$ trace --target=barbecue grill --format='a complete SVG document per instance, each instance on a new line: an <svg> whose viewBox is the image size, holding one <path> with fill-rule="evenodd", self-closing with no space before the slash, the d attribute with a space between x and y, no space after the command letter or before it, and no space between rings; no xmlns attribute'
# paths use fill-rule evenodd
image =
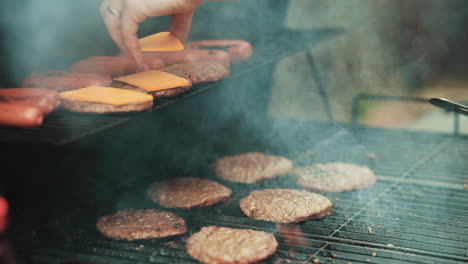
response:
<svg viewBox="0 0 468 264"><path fill-rule="evenodd" d="M282 232L275 223L250 219L242 214L237 202L252 190L275 187L300 188L287 176L250 185L231 183L216 179L233 190L233 198L226 203L188 211L173 210L179 215L185 218L189 227L189 232L181 237L144 241L126 242L109 240L96 232L95 223L99 216L124 208L152 208L156 206L145 197L146 184L137 187L135 192L124 197L117 197L102 211L69 209L65 215L61 209L59 215L49 219L48 224L37 229L33 238L33 259L35 263L61 263L65 260L81 259L98 263L191 263L196 262L185 253L185 242L190 234L199 230L202 226L213 225L261 230L274 233L280 244L278 252L266 262L271 263L300 263L312 261L326 263L461 263L468 261L468 235L467 231L468 209L468 191L464 188L468 142L466 137L453 137L445 135L340 125L323 122L302 122L274 119L262 130L275 145L251 136L250 131L242 131L243 137L238 137L236 146L224 144L221 138L205 141L200 148L210 152L222 143L223 147L218 156L254 150L283 155L294 160L298 166L314 162L347 161L372 167L378 176L378 182L371 187L362 190L340 193L322 193L334 202L333 214L322 220L313 220L298 224L286 225ZM213 175L204 165L194 176L215 179ZM115 207L115 201L126 201ZM308 149L314 150L314 155L309 155Z"/></svg>
<svg viewBox="0 0 468 264"><path fill-rule="evenodd" d="M24 256L26 263L197 263L185 252L185 242L190 235L204 226L213 225L261 230L275 235L279 243L278 251L265 263L464 263L468 261L468 198L466 164L468 157L468 138L464 136L374 128L328 121L300 121L265 117L265 102L257 98L268 98L267 88L251 97L229 98L233 101L249 99L242 103L254 117L250 120L234 115L226 120L224 116L204 116L201 109L205 101L222 111L224 104L211 99L220 97L216 92L230 90L234 96L242 84L262 80L259 84L269 88L272 69L278 60L340 33L341 29L316 29L308 31L286 31L269 32L256 39L247 39L254 44L255 54L249 61L232 65L232 75L223 81L196 86L187 93L173 98L158 100L152 109L143 113L106 115L76 114L59 110L47 119L41 128L33 129L0 128L1 148L11 156L3 159L2 167L15 177L6 177L7 194L12 204L12 225L7 236L13 240L18 256ZM360 164L372 168L378 176L377 184L365 189L341 193L320 193L334 202L333 214L321 220L312 220L297 224L279 224L247 218L239 209L238 202L252 190L270 188L299 188L289 175L249 185L233 183L216 178L207 166L218 157L250 151L257 151L284 156L294 161L296 167L313 163L339 161ZM95 225L98 218L121 209L160 208L145 197L146 189L155 180L187 176L208 178L222 183L233 190L232 198L226 202L206 208L171 210L187 221L189 231L182 236L131 242L107 239L97 232ZM312 56L308 54L321 96L327 98ZM251 84L239 91L251 90ZM328 108L328 118L333 118Z"/></svg>
<svg viewBox="0 0 468 264"><path fill-rule="evenodd" d="M274 233L280 245L278 251L266 263L463 263L468 261L468 192L466 188L466 161L468 157L468 142L465 136L382 129L328 122L268 119L254 126L226 125L211 131L197 131L196 121L184 123L184 128L192 132L189 143L183 135L170 137L171 132L158 131L160 143L171 147L159 149L158 157L176 157L177 162L155 165L154 171L160 175L138 175L138 183L115 183L126 187L117 192L107 191L103 181L112 184L125 178L117 172L121 166L108 171L101 169L97 172L91 172L94 165L86 156L88 149L77 142L79 151L69 153L73 140L134 119L136 115L97 116L72 114L59 112L48 120L44 128L20 133L16 130L2 129L2 138L10 130L13 139L30 139L36 143L69 144L54 150L54 159L64 155L68 161L53 171L59 175L38 186L40 179L32 180L32 188L47 188L48 197L37 198L40 202L25 201L27 211L16 212L18 223L11 233L19 245L27 244L32 251L20 252L30 255L32 263L196 263L185 251L185 242L190 235L204 226L213 225L261 230ZM298 188L289 176L268 180L252 185L229 183L216 178L205 166L218 157L248 151L259 151L286 156L299 166L317 162L340 161L351 162L371 167L378 176L378 182L370 188L344 193L320 193L334 201L333 214L322 220L312 220L304 223L278 226L274 223L250 219L243 215L238 206L238 201L252 190L277 187ZM233 190L233 197L227 203L188 211L172 210L187 221L189 229L187 234L173 238L130 242L109 240L96 232L95 223L100 216L125 208L159 208L143 195L150 183L158 178L188 175L218 180ZM221 86L220 82L197 86L191 94L159 102L152 111L202 91ZM32 227L31 236L24 234L24 226ZM105 192L106 199L94 197L100 191ZM93 201L78 199L79 195L93 198ZM210 153L194 160L192 156L202 153ZM226 83L235 81L239 69ZM188 165L180 168L178 161L185 161ZM132 161L122 167L132 167ZM66 127L71 134L62 133ZM120 150L116 155L123 155L125 151ZM73 161L81 163L72 167ZM15 200L22 200L19 193ZM50 186L53 181L58 187Z"/></svg>
<svg viewBox="0 0 468 264"><path fill-rule="evenodd" d="M95 202L93 192L105 191L103 185L95 182L105 177L103 169L89 177L82 168L75 173L64 168L55 172L65 178L56 182L71 181L70 186L62 183L61 191L48 185L49 196L41 207L31 206L35 208L19 214L17 218L35 222L31 237L18 235L16 239L32 240L32 263L66 263L73 260L90 261L94 263L191 263L196 262L185 253L185 242L190 234L197 231L203 226L214 225L261 230L274 233L280 244L277 252L267 263L300 263L312 261L326 263L462 263L468 261L468 202L466 163L468 152L467 138L462 136L370 128L355 125L349 126L337 123L323 122L303 122L273 119L263 123L255 131L244 128L234 131L228 126L215 132L219 136L211 139L202 132L191 138L195 143L183 145L187 141L173 138L163 143L172 146L173 152L163 149L161 155L187 161L189 170L170 163L155 170L162 178L187 175L213 179L221 182L233 190L233 197L229 202L207 208L188 211L173 210L179 215L185 218L189 227L189 232L183 236L158 240L127 242L110 240L97 233L94 222L101 216L123 208L152 208L156 207L144 195L150 182L157 179L159 175L147 175L139 178L139 184L132 185L131 192L110 193L104 201ZM362 190L342 193L322 193L334 202L333 214L322 220L314 220L295 225L287 225L286 231L278 232L278 226L273 223L250 219L243 215L238 206L238 201L252 190L274 187L298 188L288 176L262 182L254 185L234 184L216 179L206 167L214 158L247 151L259 151L287 156L299 166L317 162L345 161L370 166L378 176L378 181L374 186ZM93 197L93 201L88 201L83 205L68 196L73 196L72 187L83 196ZM124 178L116 174L107 177L109 184ZM198 155L203 152L212 153L194 161L189 154ZM41 219L40 212L46 207L58 207L47 209ZM43 221L28 219L29 215L34 215ZM225 141L231 137L236 139L235 144ZM173 173L168 167L177 167ZM295 244L299 240L307 243ZM86 192L86 187L90 187L91 191ZM79 160L77 155L72 159Z"/></svg>

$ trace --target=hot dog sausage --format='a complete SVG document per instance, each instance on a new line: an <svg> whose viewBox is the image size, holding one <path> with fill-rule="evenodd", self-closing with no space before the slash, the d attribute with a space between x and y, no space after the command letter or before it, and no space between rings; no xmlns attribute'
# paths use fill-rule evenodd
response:
<svg viewBox="0 0 468 264"><path fill-rule="evenodd" d="M52 98L59 98L59 94L56 91L47 89L35 88L3 88L5 89L0 89L0 97L7 98L24 98L28 97L45 96Z"/></svg>
<svg viewBox="0 0 468 264"><path fill-rule="evenodd" d="M194 41L187 44L184 46L188 49L199 49L204 47L209 48L224 47L228 47L226 50L232 60L245 60L252 55L253 50L252 46L249 42L242 40L203 40L199 41Z"/></svg>
<svg viewBox="0 0 468 264"><path fill-rule="evenodd" d="M53 111L60 103L60 99L59 95L56 91L44 89L32 88L10 88L6 89L0 89L0 102L8 102L20 104L24 105L28 105L38 107L46 115Z"/></svg>
<svg viewBox="0 0 468 264"><path fill-rule="evenodd" d="M0 103L0 125L4 126L29 127L37 127L41 125L44 117L42 112L39 108L31 106L11 103Z"/></svg>
<svg viewBox="0 0 468 264"><path fill-rule="evenodd" d="M205 62L216 62L221 64L224 66L229 67L230 62L230 58L228 53L224 51L220 50L210 50L192 49L181 51L153 52L143 52L143 58L146 64L156 59L160 59L167 65L177 64L182 63Z"/></svg>
<svg viewBox="0 0 468 264"><path fill-rule="evenodd" d="M0 98L0 102L20 105L31 106L36 107L42 111L44 115L48 115L50 113L56 108L57 104L58 103L52 104L50 101L47 97L34 97L32 98L26 98L7 100L1 100Z"/></svg>
<svg viewBox="0 0 468 264"><path fill-rule="evenodd" d="M86 73L72 72L74 73L60 71L52 70L48 70L46 71L40 71L34 72L30 75L33 77L55 77L59 78L60 77L74 79L72 78L87 79L94 79L99 81L100 82L108 82L112 80L112 79L109 75L103 74L90 73Z"/></svg>
<svg viewBox="0 0 468 264"><path fill-rule="evenodd" d="M38 71L34 72L29 76L32 77L65 77L94 78L98 79L102 81L106 81L111 80L110 76L104 74L88 73L83 73L75 72L73 73L60 71L52 70L47 70L45 71Z"/></svg>
<svg viewBox="0 0 468 264"><path fill-rule="evenodd" d="M74 63L71 67L71 72L91 73L108 75L113 78L127 75L135 73L137 70L137 66L135 61L129 58L121 56L97 56L91 57Z"/></svg>
<svg viewBox="0 0 468 264"><path fill-rule="evenodd" d="M43 72L38 72L34 73L22 81L22 87L33 87L49 89L60 91L74 90L94 85L101 86L109 86L112 82L111 76L97 74L83 73L76 73L78 72L71 73L55 71L47 71Z"/></svg>
<svg viewBox="0 0 468 264"><path fill-rule="evenodd" d="M166 65L164 61L156 56L144 56L144 63L148 66L149 70L158 70L165 67ZM127 60L129 59L124 54L120 54L119 57L121 57ZM138 70L138 66L137 68L135 61L135 72L139 71Z"/></svg>
<svg viewBox="0 0 468 264"><path fill-rule="evenodd" d="M0 233L2 233L6 230L7 226L7 222L8 218L7 219L9 209L7 200L1 196L0 197Z"/></svg>
<svg viewBox="0 0 468 264"><path fill-rule="evenodd" d="M150 70L159 70L165 67L166 66L165 62L161 59L153 58L155 59L148 60L144 60L147 65L148 65Z"/></svg>

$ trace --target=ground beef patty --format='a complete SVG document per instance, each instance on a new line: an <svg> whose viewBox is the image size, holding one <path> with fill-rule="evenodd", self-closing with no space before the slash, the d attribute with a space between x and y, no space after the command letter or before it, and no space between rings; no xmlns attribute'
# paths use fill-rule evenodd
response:
<svg viewBox="0 0 468 264"><path fill-rule="evenodd" d="M266 258L275 253L278 244L274 236L261 231L257 231L248 229L235 229L223 227L211 226L201 228L199 232L192 235L187 242L187 252L194 258L204 263L221 263L225 264L232 263L252 263Z"/></svg>
<svg viewBox="0 0 468 264"><path fill-rule="evenodd" d="M283 189L266 189L252 191L248 196L240 200L240 208L246 215L254 219L285 223L295 223L311 219L320 219L332 213L332 202L324 196L303 190Z"/></svg>
<svg viewBox="0 0 468 264"><path fill-rule="evenodd" d="M147 91L143 89L129 84L118 81L115 81L112 83L112 87L126 89L144 93L152 95L155 99L157 98L161 98L172 97L186 92L191 89L191 86L185 86L173 88L162 90L158 90L150 92Z"/></svg>
<svg viewBox="0 0 468 264"><path fill-rule="evenodd" d="M278 156L268 155L261 153L254 152L252 153L246 153L222 158L213 163L212 168L218 177L229 181L245 183L254 183L261 180L272 178L286 174L292 169L293 165L292 161L291 161L286 158Z"/></svg>
<svg viewBox="0 0 468 264"><path fill-rule="evenodd" d="M189 209L193 207L199 207L208 206L228 199L232 192L230 189L221 184L210 180L189 177L187 178L181 178L155 183L149 189L148 194L155 203L158 203L162 206L170 208L180 208Z"/></svg>
<svg viewBox="0 0 468 264"><path fill-rule="evenodd" d="M376 176L369 168L349 163L333 162L335 163L320 163L300 168L294 169L291 173L295 175L298 184L306 188L314 190L332 192L339 192L359 189L367 187L375 183L376 181Z"/></svg>
<svg viewBox="0 0 468 264"><path fill-rule="evenodd" d="M149 109L153 106L153 100L147 102L139 103L135 103L120 105L115 105L100 103L82 101L76 100L66 99L62 98L61 103L62 107L69 110L74 112L89 113L103 113L101 114L110 113L135 112L142 111Z"/></svg>
<svg viewBox="0 0 468 264"><path fill-rule="evenodd" d="M156 209L139 210L127 209L108 216L101 217L96 224L97 230L107 237L124 240L148 239L165 237L177 235L185 233L187 229L185 221L181 218L170 212L155 210Z"/></svg>
<svg viewBox="0 0 468 264"><path fill-rule="evenodd" d="M176 64L162 68L161 70L189 80L194 84L205 82L210 82L219 80L229 75L229 69L221 64L213 62L193 62L195 63Z"/></svg>

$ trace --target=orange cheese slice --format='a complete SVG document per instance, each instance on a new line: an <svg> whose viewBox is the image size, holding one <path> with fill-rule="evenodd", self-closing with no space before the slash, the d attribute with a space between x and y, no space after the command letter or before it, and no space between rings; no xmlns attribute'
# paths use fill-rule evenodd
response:
<svg viewBox="0 0 468 264"><path fill-rule="evenodd" d="M188 80L166 72L154 70L147 71L141 72L134 74L125 76L114 79L143 89L149 92L174 88L186 86L190 86L192 84Z"/></svg>
<svg viewBox="0 0 468 264"><path fill-rule="evenodd" d="M139 39L139 44L142 51L179 51L184 50L183 44L174 36L169 32L161 32Z"/></svg>
<svg viewBox="0 0 468 264"><path fill-rule="evenodd" d="M130 90L107 87L94 86L90 86L81 89L64 92L60 93L60 96L65 99L107 104L116 105L122 105L134 103L143 103L154 100L152 96L147 94L134 91Z"/></svg>

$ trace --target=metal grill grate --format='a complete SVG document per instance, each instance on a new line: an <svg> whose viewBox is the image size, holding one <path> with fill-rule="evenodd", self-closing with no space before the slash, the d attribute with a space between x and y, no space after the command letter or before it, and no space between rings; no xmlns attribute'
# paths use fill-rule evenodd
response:
<svg viewBox="0 0 468 264"><path fill-rule="evenodd" d="M56 145L63 145L84 137L124 123L139 113L107 115L81 114L71 113L67 111L56 111L50 116L46 118L42 127L31 129L21 129L0 127L0 142L13 142L34 143ZM342 33L342 29L330 28L321 28L310 30L294 31L284 30L280 32L269 34L264 36L260 39L253 41L253 45L255 49L254 55L246 62L238 64L233 64L231 69L232 73L230 77L224 80L228 81L262 68L298 51ZM223 82L209 83L197 85L184 94L166 99L157 99L153 108L148 111L150 112L199 94L207 90L215 87L222 86Z"/></svg>
<svg viewBox="0 0 468 264"><path fill-rule="evenodd" d="M39 233L34 242L34 259L36 263L60 263L65 259L83 259L100 263L194 263L185 251L185 242L189 235L199 230L202 226L213 225L255 229L275 233L280 245L275 255L266 261L270 263L304 263L308 262L335 263L466 263L468 259L468 193L463 184L468 177L465 172L468 153L468 139L443 135L356 127L352 130L336 125L315 124L302 129L310 132L311 138L300 140L292 133L287 137L297 139L289 142L286 150L280 143L265 152L276 152L280 149L298 165L313 162L337 161L354 156L352 162L364 163L375 170L379 178L374 186L362 190L342 193L322 193L334 202L333 214L322 220L314 220L299 224L283 225L289 228L277 233L276 223L255 220L245 217L238 207L238 201L252 190L279 186L298 188L287 176L258 183L254 185L241 185L225 182L234 192L232 201L221 205L188 211L175 211L187 220L189 232L181 237L158 240L127 242L118 242L107 239L98 234L94 226L96 219L91 219L87 222L70 221L74 226L67 233L59 240L49 232ZM135 206L153 205L147 201L140 201ZM312 148L316 154L311 156L306 154L307 148ZM368 157L369 152L375 153L376 159ZM275 142L286 141L278 137ZM321 135L313 132L322 131Z"/></svg>

